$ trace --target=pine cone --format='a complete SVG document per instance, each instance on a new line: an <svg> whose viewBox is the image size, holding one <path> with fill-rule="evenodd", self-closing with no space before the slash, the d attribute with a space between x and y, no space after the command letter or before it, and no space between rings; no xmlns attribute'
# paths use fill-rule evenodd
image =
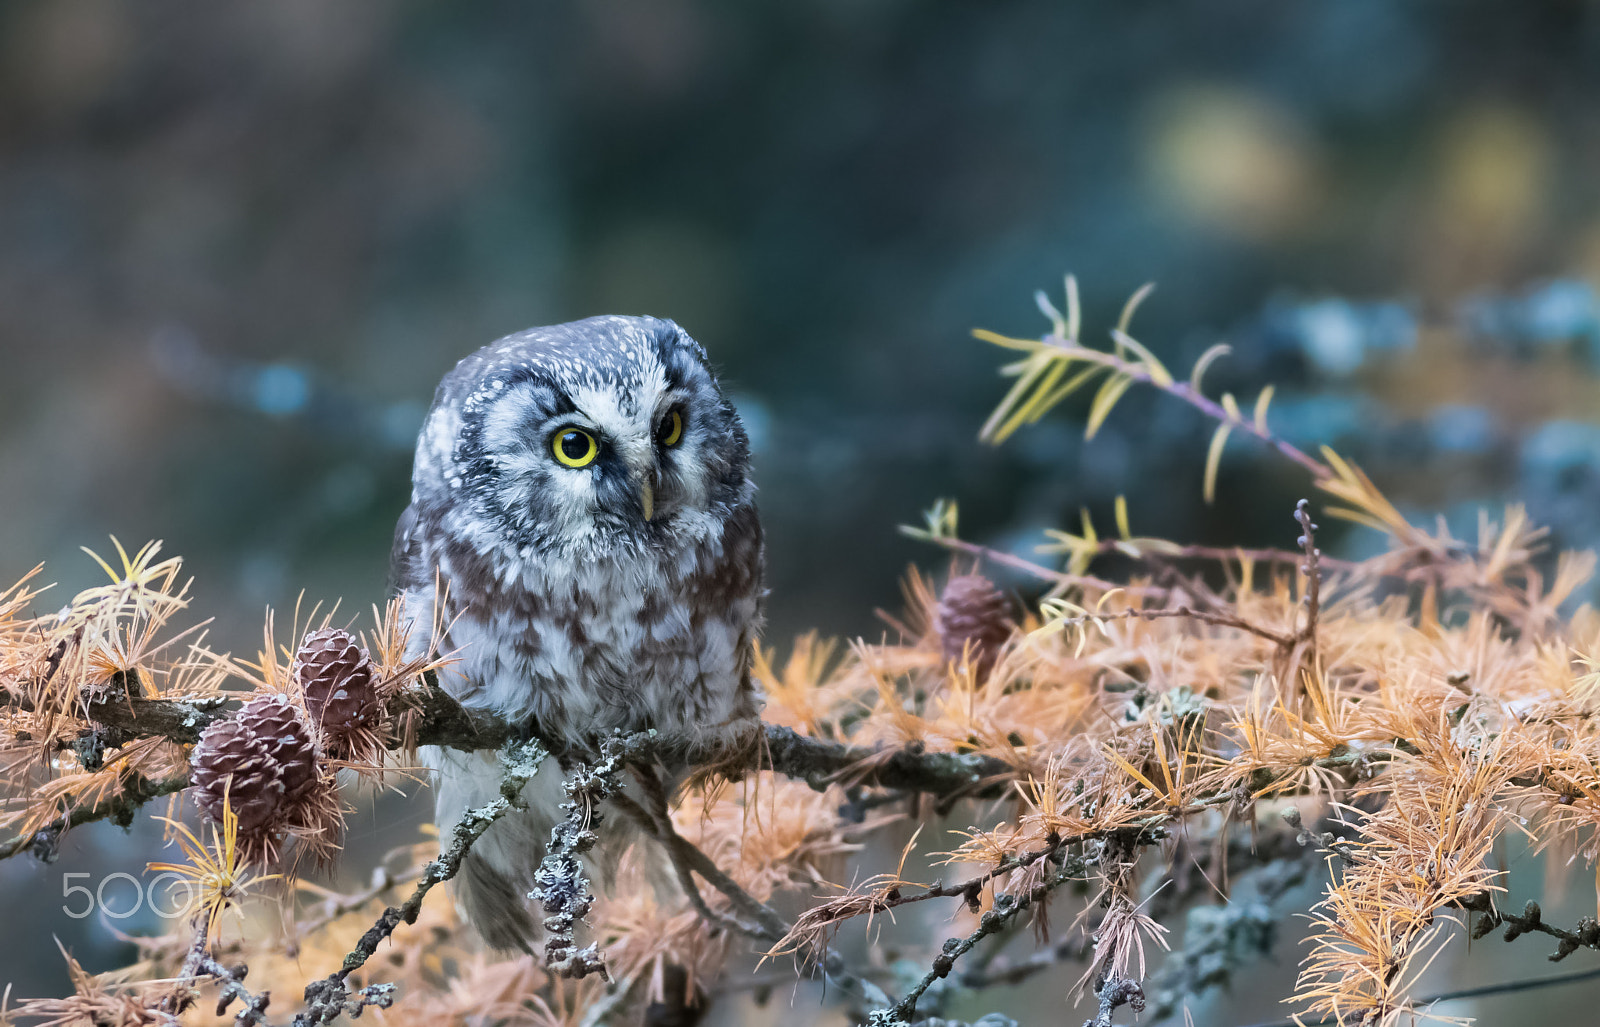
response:
<svg viewBox="0 0 1600 1027"><path fill-rule="evenodd" d="M285 696L268 696L248 702L233 719L211 724L202 735L191 756L195 799L209 820L222 821L225 797L238 817L241 837L264 833L318 782L315 745L299 711Z"/></svg>
<svg viewBox="0 0 1600 1027"><path fill-rule="evenodd" d="M946 661L952 664L960 663L964 652L976 671L976 680L983 681L992 667L1000 649L1010 636L1013 627L1009 601L986 577L977 573L951 578L936 608L934 620Z"/></svg>
<svg viewBox="0 0 1600 1027"><path fill-rule="evenodd" d="M332 627L306 634L297 654L295 671L312 721L335 748L346 749L345 743L351 736L379 721L380 707L370 655L348 632Z"/></svg>

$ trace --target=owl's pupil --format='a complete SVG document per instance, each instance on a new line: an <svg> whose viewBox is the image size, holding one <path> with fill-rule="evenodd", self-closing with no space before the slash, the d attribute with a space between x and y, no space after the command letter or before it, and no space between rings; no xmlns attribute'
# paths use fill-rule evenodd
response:
<svg viewBox="0 0 1600 1027"><path fill-rule="evenodd" d="M560 445L563 455L573 460L580 460L587 456L589 447L587 438L577 431L568 431L561 436Z"/></svg>
<svg viewBox="0 0 1600 1027"><path fill-rule="evenodd" d="M662 421L657 431L657 440L662 446L673 447L682 439L683 422L682 414L674 408Z"/></svg>

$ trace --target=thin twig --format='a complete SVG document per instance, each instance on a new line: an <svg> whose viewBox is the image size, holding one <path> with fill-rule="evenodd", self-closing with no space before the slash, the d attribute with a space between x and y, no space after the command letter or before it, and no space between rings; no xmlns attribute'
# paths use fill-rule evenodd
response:
<svg viewBox="0 0 1600 1027"><path fill-rule="evenodd" d="M1083 1027L1111 1027L1114 1011L1124 1005L1131 1005L1136 1012L1143 1012L1145 1005L1144 991L1141 982L1112 973L1099 982L1095 992L1099 1002L1096 1016L1084 1023Z"/></svg>
<svg viewBox="0 0 1600 1027"><path fill-rule="evenodd" d="M766 940L766 933L758 926L742 923L733 917L711 909L693 879L692 871L675 842L676 832L669 820L653 814L619 791L611 797L612 804L633 820L654 839L660 843L666 852L680 886L699 916L715 929L734 934L741 934L760 940Z"/></svg>
<svg viewBox="0 0 1600 1027"><path fill-rule="evenodd" d="M1092 349L1056 334L1042 339L1041 346L1057 351L1063 358L1102 365L1138 383L1150 385L1194 407L1212 419L1257 438L1307 470L1318 481L1333 477L1333 471L1325 464L1247 418L1233 416L1219 403L1208 398L1186 381L1157 381L1144 364L1128 360L1115 353Z"/></svg>
<svg viewBox="0 0 1600 1027"><path fill-rule="evenodd" d="M1304 602L1306 609L1306 621L1298 633L1296 640L1307 642L1314 654L1316 645L1316 628L1320 611L1321 551L1316 547L1314 533L1319 526L1312 522L1309 510L1309 500L1303 498L1297 502L1294 515L1303 531L1297 541L1305 556L1300 568L1307 581Z"/></svg>
<svg viewBox="0 0 1600 1027"><path fill-rule="evenodd" d="M734 919L731 925L742 933L767 942L775 948L794 929L779 913L750 894L727 874L702 850L677 832L667 814L665 788L648 767L636 767L635 771L659 812L653 817L620 794L613 795L611 801L625 809L630 807L646 818L644 825L668 850L692 903L699 890L689 874L697 875L726 898L741 921ZM858 995L877 1008L887 1007L889 998L878 986L849 970L842 956L823 945L818 962L828 980L845 991ZM720 923L725 919L711 914L702 897L695 908L712 923Z"/></svg>
<svg viewBox="0 0 1600 1027"><path fill-rule="evenodd" d="M195 997L193 987L207 977L220 986L215 1015L220 1018L236 1000L242 1005L234 1017L236 1027L267 1027L266 1010L270 1002L270 992L253 993L243 984L248 974L248 966L241 964L231 968L224 966L214 958L208 947L207 923L203 916L193 921L194 937L178 974L179 987L160 1004L159 1011L172 1018L188 1009Z"/></svg>
<svg viewBox="0 0 1600 1027"><path fill-rule="evenodd" d="M383 895L403 885L414 882L422 876L424 868L418 867L398 875L391 875L387 869L383 869L381 878L372 886L357 893L329 895L320 902L320 914L316 919L297 921L292 925L296 935L300 937L310 936L346 914L357 911ZM317 905L308 908L316 909Z"/></svg>
<svg viewBox="0 0 1600 1027"><path fill-rule="evenodd" d="M1161 610L1145 609L1130 609L1107 614L1088 614L1063 619L1052 623L1064 626L1122 620L1191 619L1215 626L1231 628L1251 633L1281 646L1291 646L1295 643L1293 638L1280 632L1253 623L1236 615L1199 611L1187 606Z"/></svg>
<svg viewBox="0 0 1600 1027"><path fill-rule="evenodd" d="M257 994L248 990L243 984L249 968L242 964L232 968L224 967L207 953L196 968L197 973L209 976L219 983L221 988L216 1007L216 1016L223 1016L232 1002L239 1001L241 1006L235 1017L235 1027L244 1027L251 1024L264 1026L268 1024L266 1010L270 1002L270 993L266 991ZM386 1007L392 1003L392 985L389 1001L378 1003Z"/></svg>
<svg viewBox="0 0 1600 1027"><path fill-rule="evenodd" d="M737 913L754 926L760 937L774 944L780 941L790 930L788 922L768 905L755 898L721 869L705 852L674 831L664 839L688 868L728 899Z"/></svg>
<svg viewBox="0 0 1600 1027"><path fill-rule="evenodd" d="M894 1024L912 1024L915 1020L918 1000L935 982L948 976L954 968L957 960L984 939L1000 931L1023 911L1046 899L1051 891L1081 875L1081 866L1066 865L1021 896L996 896L995 907L981 915L977 928L966 937L948 939L926 975L897 1003L889 1009L874 1011L869 1021L872 1027L887 1027Z"/></svg>
<svg viewBox="0 0 1600 1027"><path fill-rule="evenodd" d="M976 557L1014 569L1057 586L1078 585L1106 591L1117 589L1126 590L1126 586L1108 580L1086 575L1077 575L1059 571L1006 552L953 537L940 535L934 536L919 533L916 537L925 539L949 550Z"/></svg>
<svg viewBox="0 0 1600 1027"><path fill-rule="evenodd" d="M1175 560L1232 563L1247 561L1264 564L1293 564L1303 559L1303 553L1284 549L1206 546L1202 545L1175 545L1168 549L1141 551L1126 541L1119 539L1102 539L1098 544L1099 553L1106 555L1117 554L1140 560ZM1344 570L1358 567L1360 562L1326 557L1322 561L1330 567Z"/></svg>
<svg viewBox="0 0 1600 1027"><path fill-rule="evenodd" d="M1071 842L1086 840L1085 836L1057 837L1052 844L1003 859L992 868L965 880L949 885L940 882L908 895L894 887L872 903L871 908L852 913L852 916L877 913L939 897L960 897L972 912L978 912L982 909L980 899L983 889L1005 874L1028 867L1042 859L1053 858Z"/></svg>
<svg viewBox="0 0 1600 1027"><path fill-rule="evenodd" d="M815 906L800 919L825 920L828 927L847 920L939 897L960 897L976 912L982 889L1001 876L1064 851L1069 845L1121 836L1139 845L1153 845L1164 839L1163 829L1188 817L1237 800L1237 788L1228 788L1198 796L1184 806L1149 807L1150 816L1121 826L1061 836L1047 846L1008 857L990 869L965 880L949 885L939 883L905 895L893 887L868 903L836 901ZM1304 766L1351 773L1392 758L1384 751L1347 750L1332 756L1316 758L1289 769L1258 768L1245 787L1260 793ZM1332 845L1334 838L1301 831L1302 844ZM1299 813L1292 808L1285 818L1297 831L1300 827ZM1083 864L1074 862L1066 865L1082 874ZM785 937L783 945L792 945L798 937ZM805 925L814 930L820 925L814 923Z"/></svg>
<svg viewBox="0 0 1600 1027"><path fill-rule="evenodd" d="M137 810L149 801L178 792L189 785L188 775L180 774L160 779L151 779L135 773L123 782L119 793L95 805L77 807L51 821L35 831L21 833L0 844L0 860L29 849L37 849L47 860L52 857L60 837L67 829L96 821L109 819L120 826L130 826Z"/></svg>
<svg viewBox="0 0 1600 1027"><path fill-rule="evenodd" d="M620 792L612 797L612 802L642 821L643 825L664 848L681 887L700 916L713 927L770 942L767 931L757 924L742 922L735 917L711 910L694 879L694 873L687 849L699 849L680 835L672 822L667 791L654 769L648 766L634 767L635 775L643 786L649 806L648 810L638 806Z"/></svg>
<svg viewBox="0 0 1600 1027"><path fill-rule="evenodd" d="M1566 985L1600 979L1600 967L1561 975L1511 981L1488 985L1483 985L1434 994L1413 1002L1411 1006L1430 1006L1436 1003ZM1245 1027L1328 1027L1338 1022L1336 1018L1330 1017L1318 1020L1299 1019L1262 1022Z"/></svg>
<svg viewBox="0 0 1600 1027"><path fill-rule="evenodd" d="M1304 559L1303 553L1284 549L1185 545L1174 545L1141 549L1138 545L1119 538L1104 538L1095 545L1095 554L1101 556L1116 555L1139 561L1196 561L1230 563L1249 561L1264 564L1294 564ZM1125 587L1111 581L1091 576L1068 574L1001 550L949 536L919 532L916 537L948 549L1010 567L1045 581L1109 588ZM1323 563L1333 569L1350 570L1362 565L1357 561L1323 557ZM1389 561L1393 553L1372 558L1372 562Z"/></svg>
<svg viewBox="0 0 1600 1027"><path fill-rule="evenodd" d="M1481 896L1472 901L1463 901L1460 905L1464 908L1481 912L1484 917L1473 925L1472 936L1479 940L1503 924L1507 927L1503 938L1508 942L1531 932L1542 933L1558 939L1560 943L1557 951L1549 956L1551 962L1561 961L1580 948L1600 949L1600 922L1592 917L1582 917L1575 930L1569 930L1543 922L1541 906L1533 900L1527 902L1521 915L1501 911L1494 908L1488 896Z"/></svg>

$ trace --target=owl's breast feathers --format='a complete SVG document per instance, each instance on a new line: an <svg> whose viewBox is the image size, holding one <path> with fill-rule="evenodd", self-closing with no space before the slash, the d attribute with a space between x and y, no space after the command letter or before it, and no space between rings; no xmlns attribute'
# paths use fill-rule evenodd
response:
<svg viewBox="0 0 1600 1027"><path fill-rule="evenodd" d="M760 695L750 680L751 650L760 631L763 605L762 534L756 509L748 499L719 516L703 515L671 545L626 547L591 556L553 552L519 553L478 545L448 511L408 508L397 529L394 566L413 624L413 648L425 644L428 624L440 625L439 649L457 660L440 671L440 682L466 706L489 710L515 723L528 723L548 739L569 739L612 731L650 728L691 741L759 713ZM434 617L435 574L444 587L442 615Z"/></svg>

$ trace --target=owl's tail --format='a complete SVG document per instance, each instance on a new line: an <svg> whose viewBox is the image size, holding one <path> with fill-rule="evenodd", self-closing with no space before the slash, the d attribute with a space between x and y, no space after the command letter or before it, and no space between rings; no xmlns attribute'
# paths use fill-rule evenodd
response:
<svg viewBox="0 0 1600 1027"><path fill-rule="evenodd" d="M553 758L547 758L522 790L527 809L504 816L489 827L468 852L455 879L455 896L458 909L493 949L531 951L540 934L527 897L544 854L563 799L561 770ZM435 772L435 821L442 837L446 837L467 811L489 804L500 796L501 766L495 753L487 751L469 753L432 747L419 748L419 758Z"/></svg>
<svg viewBox="0 0 1600 1027"><path fill-rule="evenodd" d="M547 851L552 829L562 816L559 806L566 799L561 768L554 758L547 758L521 792L527 809L501 817L472 845L455 879L456 906L489 946L497 950L531 952L542 935L529 894L533 890L535 874ZM435 816L441 836L446 838L465 812L497 800L502 771L497 755L489 750L470 753L422 746L418 757L435 772ZM595 887L609 890L616 866L627 847L640 840L642 833L623 817L613 814L600 826L600 842L584 858ZM663 855L652 846L648 863L664 863ZM653 873L651 883L662 890Z"/></svg>

